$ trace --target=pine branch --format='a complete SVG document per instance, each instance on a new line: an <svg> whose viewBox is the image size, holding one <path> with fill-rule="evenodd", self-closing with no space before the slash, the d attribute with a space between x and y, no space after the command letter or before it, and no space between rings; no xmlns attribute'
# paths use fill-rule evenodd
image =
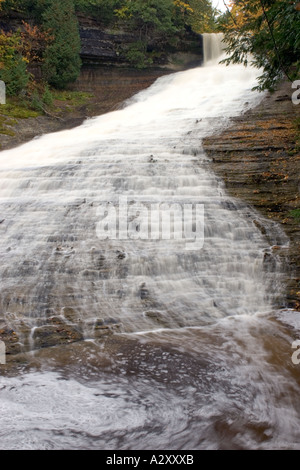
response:
<svg viewBox="0 0 300 470"><path fill-rule="evenodd" d="M259 0L261 5L266 22L268 26L269 31L271 36L275 51L280 67L290 82L293 82L292 78L289 75L282 62L280 54L273 32L272 27L265 9L265 4L264 6L263 0Z"/></svg>

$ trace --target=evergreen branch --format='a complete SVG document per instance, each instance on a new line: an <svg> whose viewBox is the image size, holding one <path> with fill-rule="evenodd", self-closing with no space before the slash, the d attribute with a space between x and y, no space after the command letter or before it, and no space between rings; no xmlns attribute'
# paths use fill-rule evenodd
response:
<svg viewBox="0 0 300 470"><path fill-rule="evenodd" d="M272 27L267 14L263 0L259 0L261 5L264 16L273 42L275 51L280 67L290 82L293 82L292 78L289 75L282 62L279 50L274 36Z"/></svg>

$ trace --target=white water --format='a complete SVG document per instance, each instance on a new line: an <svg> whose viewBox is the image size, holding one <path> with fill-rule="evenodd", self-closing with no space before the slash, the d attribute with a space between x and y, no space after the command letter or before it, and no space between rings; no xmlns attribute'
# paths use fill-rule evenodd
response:
<svg viewBox="0 0 300 470"><path fill-rule="evenodd" d="M25 316L29 329L36 326L36 317L45 319L52 315L64 315L64 308L74 308L77 322L86 322L85 336L92 334L87 328L100 318L113 317L125 332L157 328L157 322L147 316L147 310L156 310L166 326L194 326L229 315L269 311L273 303L263 266L264 251L270 249L253 223L253 216L237 202L229 200L220 181L211 173L208 160L201 149L201 139L226 125L228 117L244 111L246 102L257 103L262 97L250 91L255 82L255 71L239 67L221 68L216 64L164 77L147 90L137 95L125 109L86 122L77 129L46 136L16 149L0 153L2 218L0 243L2 290L0 300L2 313L11 321L11 313ZM160 203L194 201L205 206L205 239L203 248L187 251L185 242L174 240L135 240L99 240L97 233L103 203L117 203L120 195L128 197L128 204L139 199L146 203L154 198ZM148 303L140 297L141 285L149 292ZM120 252L125 254L123 259L118 258Z"/></svg>
<svg viewBox="0 0 300 470"><path fill-rule="evenodd" d="M217 60L221 60L221 56L223 55L225 46L222 40L223 38L222 33L203 33L203 45L204 65L206 66L215 65Z"/></svg>
<svg viewBox="0 0 300 470"><path fill-rule="evenodd" d="M2 421L0 447L5 448L181 448L260 447L297 447L299 416L299 404L296 398L297 380L292 373L270 365L270 351L265 346L261 330L275 331L272 314L280 285L280 275L264 265L264 256L272 250L253 222L258 215L238 201L228 198L222 182L210 171L209 160L202 150L201 140L228 125L229 119L259 102L263 97L250 90L255 84L257 71L239 66L219 66L215 56L220 50L214 37L209 59L204 67L163 77L151 87L135 96L124 109L87 121L78 128L44 136L18 148L0 153L1 257L0 313L3 323L18 332L24 350L37 348L40 333L53 317L78 330L89 341L98 336L94 325L110 324L129 341L129 348L118 351L113 343L82 343L80 353L60 351L64 359L49 351L44 372L3 379L0 392ZM103 202L116 205L121 195L128 197L128 201L185 203L192 200L205 205L204 245L188 251L184 240L100 240L96 233ZM287 333L278 327L279 342L285 358L291 353ZM288 399L280 401L280 394L290 380ZM63 380L52 364L63 361ZM99 368L108 358L110 362L99 375ZM227 442L223 434L233 430ZM183 421L187 405L191 411Z"/></svg>

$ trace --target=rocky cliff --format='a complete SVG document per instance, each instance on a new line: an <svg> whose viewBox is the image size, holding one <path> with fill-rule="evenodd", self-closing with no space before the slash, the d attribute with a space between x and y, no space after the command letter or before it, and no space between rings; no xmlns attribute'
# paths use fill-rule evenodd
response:
<svg viewBox="0 0 300 470"><path fill-rule="evenodd" d="M128 60L127 53L131 46L139 41L139 35L121 27L113 29L105 28L95 18L78 15L81 41L81 56L83 64L112 65L125 66L131 65ZM174 46L169 46L159 34L148 39L147 52L151 58L155 67L165 67L176 68L176 65L181 67L201 64L203 58L202 39L200 35L190 30L187 30L176 38Z"/></svg>
<svg viewBox="0 0 300 470"><path fill-rule="evenodd" d="M132 66L128 59L127 53L131 46L140 40L139 34L126 29L121 24L112 29L103 25L95 18L78 14L79 30L81 41L81 57L83 64L94 65ZM153 66L158 67L182 68L201 64L203 57L202 40L201 35L197 34L188 29L180 34L173 41L173 46L167 43L161 35L150 37L148 41L147 50ZM6 32L11 31L15 31L24 29L23 20L23 15L16 11L12 11L9 15L4 16L0 14L0 29ZM30 23L30 19L26 20Z"/></svg>

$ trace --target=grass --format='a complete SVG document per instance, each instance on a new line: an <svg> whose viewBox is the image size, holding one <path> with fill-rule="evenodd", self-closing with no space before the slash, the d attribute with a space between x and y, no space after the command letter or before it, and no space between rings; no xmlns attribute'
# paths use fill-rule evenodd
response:
<svg viewBox="0 0 300 470"><path fill-rule="evenodd" d="M17 125L19 119L23 119L34 118L42 114L29 108L29 104L22 101L10 98L9 97L7 103L4 105L0 105L0 134L9 136L14 137L15 133L13 126Z"/></svg>
<svg viewBox="0 0 300 470"><path fill-rule="evenodd" d="M67 103L70 107L75 107L86 104L89 99L89 98L93 97L93 94L85 92L76 91L62 90L51 90L52 95L54 100L63 102Z"/></svg>
<svg viewBox="0 0 300 470"><path fill-rule="evenodd" d="M15 134L15 133L11 127L12 126L14 126L18 121L16 120L0 114L0 134L11 136L13 137ZM0 108L0 112L1 110L3 108Z"/></svg>
<svg viewBox="0 0 300 470"><path fill-rule="evenodd" d="M0 134L5 135L11 136L11 137L15 136L15 132L11 129L7 127L0 124Z"/></svg>
<svg viewBox="0 0 300 470"><path fill-rule="evenodd" d="M300 208L292 210L289 213L289 215L295 219L296 220L300 222Z"/></svg>
<svg viewBox="0 0 300 470"><path fill-rule="evenodd" d="M3 116L11 117L17 119L21 119L34 118L42 114L38 112L31 109L30 108L27 102L23 102L19 100L12 99L8 99L8 103L4 105L0 105L0 115L5 115Z"/></svg>
<svg viewBox="0 0 300 470"><path fill-rule="evenodd" d="M90 100L94 95L90 93L78 91L62 90L55 90L51 89L51 94L53 99L53 103L49 108L50 111L59 115L62 113L69 113L75 110L80 107L88 104Z"/></svg>

